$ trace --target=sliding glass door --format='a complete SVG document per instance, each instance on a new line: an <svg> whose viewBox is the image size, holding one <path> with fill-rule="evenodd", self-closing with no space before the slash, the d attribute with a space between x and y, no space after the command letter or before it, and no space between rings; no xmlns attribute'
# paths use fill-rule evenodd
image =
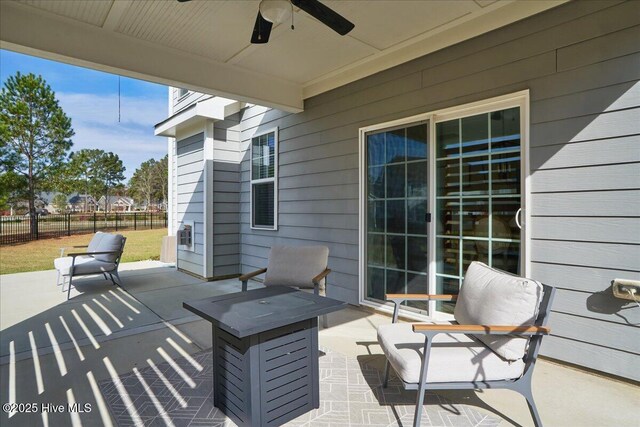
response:
<svg viewBox="0 0 640 427"><path fill-rule="evenodd" d="M363 299L373 305L383 303L385 293L412 293L457 294L463 284L464 275L471 262L480 261L496 268L517 274L526 274L524 215L525 192L522 178L526 173L523 157L526 153L525 133L527 94L523 92L420 116L423 121L409 121L394 127L374 126L362 130L362 206L361 229L362 254L361 263ZM455 305L451 302L413 303L406 304L413 309L452 313Z"/></svg>
<svg viewBox="0 0 640 427"><path fill-rule="evenodd" d="M428 181L428 123L417 123L410 126L383 130L366 134L365 149L365 158L367 179L365 192L366 196L366 299L383 302L385 293L426 293L428 289L428 194L429 190Z"/></svg>
<svg viewBox="0 0 640 427"><path fill-rule="evenodd" d="M500 269L518 274L520 270L520 255L521 233L518 215L521 204L521 154L520 107L502 110L436 123L436 181L435 185L436 205L436 293L457 294L464 277L464 273L471 262L477 260ZM439 303L437 309L446 312L452 312L454 303Z"/></svg>

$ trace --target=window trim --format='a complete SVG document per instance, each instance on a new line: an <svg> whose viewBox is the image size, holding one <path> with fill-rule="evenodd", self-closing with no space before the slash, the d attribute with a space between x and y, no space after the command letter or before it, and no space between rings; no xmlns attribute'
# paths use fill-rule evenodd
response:
<svg viewBox="0 0 640 427"><path fill-rule="evenodd" d="M189 95L191 91L187 89L183 88L177 88L177 94L176 101L178 101L178 102L184 99ZM185 92L181 94L181 91L184 90Z"/></svg>
<svg viewBox="0 0 640 427"><path fill-rule="evenodd" d="M524 237L521 242L521 256L524 261L522 265L522 277L529 277L531 270L531 197L530 148L529 144L530 132L530 103L529 88L521 91L437 110L430 111L412 116L360 128L359 133L359 248L358 292L360 304L385 313L392 313L393 305L367 300L365 294L366 256L366 173L367 169L365 154L366 135L370 132L425 121L429 121L429 208L432 213L436 212L434 192L435 180L435 125L440 122L489 112L505 108L520 107L521 133L521 206L523 211ZM431 221L429 229L429 293L435 293L435 238L436 221ZM427 315L405 310L401 310L403 315L413 320L452 320L453 316L435 310L435 301L430 301Z"/></svg>
<svg viewBox="0 0 640 427"><path fill-rule="evenodd" d="M278 210L279 201L278 192L279 156L279 128L275 127L253 135L249 142L249 159L250 167L249 174L250 196L249 205L250 203L250 228L255 230L278 231ZM253 139L269 134L274 133L274 177L268 178L253 179ZM268 183L273 181L274 185L274 222L273 226L262 226L254 224L254 210L253 201L254 185L259 184Z"/></svg>

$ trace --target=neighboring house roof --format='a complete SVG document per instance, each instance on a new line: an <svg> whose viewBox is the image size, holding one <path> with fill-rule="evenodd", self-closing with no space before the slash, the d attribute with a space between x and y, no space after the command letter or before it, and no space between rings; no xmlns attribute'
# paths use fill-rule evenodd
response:
<svg viewBox="0 0 640 427"><path fill-rule="evenodd" d="M88 203L96 203L95 199L92 196L88 195L75 195L71 197L70 197L68 201L71 204L85 203L85 198Z"/></svg>
<svg viewBox="0 0 640 427"><path fill-rule="evenodd" d="M109 204L114 204L118 203L121 204L132 205L134 204L134 200L132 198L124 196L109 196L107 200ZM101 196L98 202L100 204L104 204L105 196Z"/></svg>

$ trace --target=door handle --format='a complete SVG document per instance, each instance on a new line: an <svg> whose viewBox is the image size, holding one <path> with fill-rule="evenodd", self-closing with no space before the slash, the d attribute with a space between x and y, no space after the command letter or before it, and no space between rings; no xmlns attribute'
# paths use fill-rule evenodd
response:
<svg viewBox="0 0 640 427"><path fill-rule="evenodd" d="M515 216L514 216L516 224L519 229L522 229L522 226L520 221L520 217L522 210L522 208L519 208L515 214Z"/></svg>

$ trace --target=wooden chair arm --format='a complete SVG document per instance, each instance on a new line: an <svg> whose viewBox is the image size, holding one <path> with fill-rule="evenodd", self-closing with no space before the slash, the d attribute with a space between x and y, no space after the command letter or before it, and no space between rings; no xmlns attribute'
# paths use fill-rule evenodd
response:
<svg viewBox="0 0 640 427"><path fill-rule="evenodd" d="M256 270L256 271L245 274L239 277L239 280L245 282L243 281L247 281L252 278L261 274L265 273L267 270L267 268L262 268L264 269Z"/></svg>
<svg viewBox="0 0 640 427"><path fill-rule="evenodd" d="M457 333L475 335L506 335L510 334L527 335L548 335L550 332L550 328L545 326L525 325L461 325L455 324L451 325L441 324L421 324L412 324L413 331L419 333Z"/></svg>
<svg viewBox="0 0 640 427"><path fill-rule="evenodd" d="M444 294L440 295L432 294L385 294L385 299L396 302L408 301L425 300L453 301L457 299L457 295L450 295Z"/></svg>
<svg viewBox="0 0 640 427"><path fill-rule="evenodd" d="M312 281L314 284L315 285L319 285L321 280L322 280L328 276L328 274L332 271L328 268L325 269L325 270L312 279Z"/></svg>

